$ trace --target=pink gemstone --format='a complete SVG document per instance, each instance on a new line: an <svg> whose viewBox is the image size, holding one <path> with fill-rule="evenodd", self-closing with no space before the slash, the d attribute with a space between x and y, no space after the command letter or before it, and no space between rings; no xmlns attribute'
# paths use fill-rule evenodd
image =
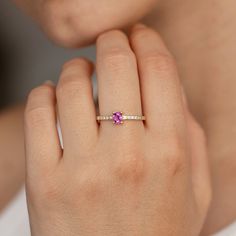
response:
<svg viewBox="0 0 236 236"><path fill-rule="evenodd" d="M118 125L121 124L122 124L123 119L122 112L114 112L112 118L113 118L114 124Z"/></svg>

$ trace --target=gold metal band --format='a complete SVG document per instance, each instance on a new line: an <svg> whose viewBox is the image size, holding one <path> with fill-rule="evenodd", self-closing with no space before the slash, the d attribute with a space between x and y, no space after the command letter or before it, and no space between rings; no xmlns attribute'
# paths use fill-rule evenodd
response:
<svg viewBox="0 0 236 236"><path fill-rule="evenodd" d="M122 118L122 120L126 120L141 121L145 121L145 116L133 115L123 115ZM102 116L97 116L97 121L113 121L113 117L112 115L104 116L100 115Z"/></svg>

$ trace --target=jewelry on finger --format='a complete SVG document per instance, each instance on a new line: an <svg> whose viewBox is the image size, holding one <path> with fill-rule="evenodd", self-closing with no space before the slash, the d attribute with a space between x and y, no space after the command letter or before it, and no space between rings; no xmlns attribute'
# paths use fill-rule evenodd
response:
<svg viewBox="0 0 236 236"><path fill-rule="evenodd" d="M124 123L124 121L145 121L145 116L141 115L123 115L123 113L121 112L113 112L112 115L101 115L97 116L97 120L98 122L105 121L114 121L112 122L116 125L119 125Z"/></svg>

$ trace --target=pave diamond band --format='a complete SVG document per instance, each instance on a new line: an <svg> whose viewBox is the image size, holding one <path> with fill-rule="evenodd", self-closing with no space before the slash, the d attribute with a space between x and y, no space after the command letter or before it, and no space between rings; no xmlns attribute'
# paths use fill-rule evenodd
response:
<svg viewBox="0 0 236 236"><path fill-rule="evenodd" d="M136 116L130 115L123 115L123 119L121 120L133 120L144 121L145 119L145 117L144 116L140 116L134 115ZM107 121L111 120L109 121L113 120L113 116L97 116L97 121Z"/></svg>
<svg viewBox="0 0 236 236"><path fill-rule="evenodd" d="M123 124L123 121L145 121L145 116L139 115L123 115L123 113L121 112L113 112L113 114L111 115L106 115L102 116L104 115L97 116L97 121L101 122L102 121L113 121L113 123L119 125L119 124Z"/></svg>

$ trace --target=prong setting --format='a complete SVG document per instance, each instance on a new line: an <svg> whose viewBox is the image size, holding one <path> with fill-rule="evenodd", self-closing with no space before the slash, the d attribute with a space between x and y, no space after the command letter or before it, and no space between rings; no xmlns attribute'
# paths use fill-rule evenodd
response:
<svg viewBox="0 0 236 236"><path fill-rule="evenodd" d="M105 121L113 121L114 126L115 125L119 125L124 124L124 121L145 121L145 116L141 115L123 115L123 112L117 111L118 112L113 112L112 115L103 115L97 116L97 120L98 122Z"/></svg>

